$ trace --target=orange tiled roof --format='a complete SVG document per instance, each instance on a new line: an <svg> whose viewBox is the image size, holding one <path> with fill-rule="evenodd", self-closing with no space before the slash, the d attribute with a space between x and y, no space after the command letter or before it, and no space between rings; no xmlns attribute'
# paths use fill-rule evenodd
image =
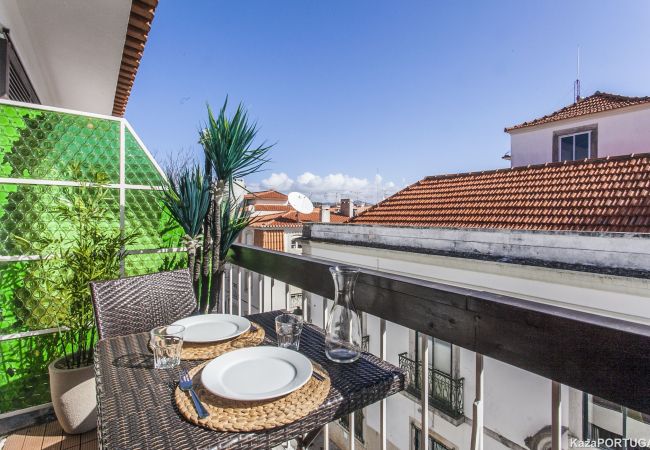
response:
<svg viewBox="0 0 650 450"><path fill-rule="evenodd" d="M650 233L650 153L640 154L497 170L484 172L428 177L404 189L349 221L356 224L375 224L400 226L502 229L594 231Z"/></svg>
<svg viewBox="0 0 650 450"><path fill-rule="evenodd" d="M548 115L510 127L505 128L506 132L542 124L573 118L617 109L632 106L643 104L650 103L650 97L631 97L612 94L596 91L594 94Z"/></svg>
<svg viewBox="0 0 650 450"><path fill-rule="evenodd" d="M255 205L253 206L255 211L258 212L264 212L273 211L278 212L285 211L291 211L292 209L293 208L289 205L285 205L264 204L260 205Z"/></svg>
<svg viewBox="0 0 650 450"><path fill-rule="evenodd" d="M120 117L124 115L128 101L149 34L157 5L159 0L135 0L131 2L131 7L125 40L115 93L112 115Z"/></svg>
<svg viewBox="0 0 650 450"><path fill-rule="evenodd" d="M261 199L262 200L282 200L287 201L288 197L287 195L274 190L268 190L264 191L256 192L246 194L244 198L247 200Z"/></svg>
<svg viewBox="0 0 650 450"><path fill-rule="evenodd" d="M309 214L298 213L294 208L287 212L280 212L276 214L271 214L254 217L251 223L251 226L257 228L262 228L281 227L285 228L294 227L302 227L304 223L313 222L320 222L320 208L315 208L313 212ZM330 222L335 223L342 223L346 221L348 217L330 212Z"/></svg>

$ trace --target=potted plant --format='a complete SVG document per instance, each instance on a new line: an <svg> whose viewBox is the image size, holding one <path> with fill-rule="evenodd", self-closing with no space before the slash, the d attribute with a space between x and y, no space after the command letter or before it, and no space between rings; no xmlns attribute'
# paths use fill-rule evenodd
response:
<svg viewBox="0 0 650 450"><path fill-rule="evenodd" d="M39 308L47 314L51 314L59 329L59 357L49 365L50 387L53 406L58 419L65 432L72 434L82 433L96 427L96 398L93 359L93 348L96 338L93 309L89 285L90 281L117 278L125 247L134 241L136 234L121 232L114 213L109 206L114 199L103 185L108 183L107 177L99 172L92 175L93 184L80 187L62 188L62 195L52 208L53 219L61 226L59 230L46 232L38 241L28 241L22 238L16 238L34 254L40 255L40 259L32 263L37 267L30 271L31 277L39 277L38 282L47 294L47 304L51 311L46 308ZM80 179L81 173L78 165L72 168L74 179ZM26 285L36 284L26 280Z"/></svg>
<svg viewBox="0 0 650 450"><path fill-rule="evenodd" d="M172 161L166 171L166 177L161 180L161 200L169 213L184 231L183 243L188 253L188 267L191 273L200 311L204 313L216 311L218 296L228 250L241 231L250 224L250 214L242 207L242 198L234 198L233 189L236 180L260 171L268 161L267 154L271 146L253 144L258 132L257 124L249 122L246 110L240 103L232 117L226 114L227 98L216 117L208 105L208 119L199 132L199 142L203 148L205 162L202 168L198 165L176 164Z"/></svg>
<svg viewBox="0 0 650 450"><path fill-rule="evenodd" d="M257 124L249 122L247 112L241 103L230 118L226 112L228 100L227 97L216 118L208 105L208 120L200 131L199 141L203 148L205 159L205 177L210 184L210 207L204 221L204 238L202 254L202 267L200 307L203 312L212 311L216 306L227 252L236 237L249 223L249 219L241 207L240 203L242 199L233 198L233 188L235 181L260 171L269 160L267 154L273 145L254 145L258 130Z"/></svg>

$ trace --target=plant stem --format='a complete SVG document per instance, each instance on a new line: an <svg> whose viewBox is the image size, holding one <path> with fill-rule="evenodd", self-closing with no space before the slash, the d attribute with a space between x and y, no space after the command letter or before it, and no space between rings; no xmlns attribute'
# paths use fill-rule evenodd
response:
<svg viewBox="0 0 650 450"><path fill-rule="evenodd" d="M203 314L207 312L209 297L208 299L210 280L210 257L211 235L211 218L213 205L212 200L212 191L210 194L210 206L204 220L203 231L204 240L203 242L201 276L201 295L199 305L200 310ZM206 154L205 161L205 176L210 182L212 178L212 167L209 159Z"/></svg>
<svg viewBox="0 0 650 450"><path fill-rule="evenodd" d="M212 311L217 305L217 301L219 294L219 290L221 286L220 257L221 231L221 205L225 190L225 184L224 180L219 180L214 187L213 193L212 214L212 235L211 276L209 303L208 311ZM223 313L224 311L219 311Z"/></svg>

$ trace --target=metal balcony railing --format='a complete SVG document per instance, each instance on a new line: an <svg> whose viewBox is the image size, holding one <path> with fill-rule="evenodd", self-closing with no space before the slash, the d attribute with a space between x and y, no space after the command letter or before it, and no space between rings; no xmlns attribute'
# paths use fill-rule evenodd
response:
<svg viewBox="0 0 650 450"><path fill-rule="evenodd" d="M464 416L464 412L463 408L464 402L464 378L455 378L450 375L430 367L428 371L429 395L429 400L431 406L442 411L454 419L458 419ZM399 366L405 372L406 378L406 391L419 398L421 394L421 363L409 358L407 352L399 354Z"/></svg>

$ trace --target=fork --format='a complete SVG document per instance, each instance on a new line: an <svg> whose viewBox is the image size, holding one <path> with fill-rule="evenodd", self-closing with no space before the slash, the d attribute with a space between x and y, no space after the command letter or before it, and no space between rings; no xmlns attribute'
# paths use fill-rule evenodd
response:
<svg viewBox="0 0 650 450"><path fill-rule="evenodd" d="M200 401L198 396L194 390L192 385L192 381L187 371L183 368L179 381L179 385L180 389L184 391L189 392L196 410L199 418L202 419L207 417L210 415L207 411L203 406Z"/></svg>

